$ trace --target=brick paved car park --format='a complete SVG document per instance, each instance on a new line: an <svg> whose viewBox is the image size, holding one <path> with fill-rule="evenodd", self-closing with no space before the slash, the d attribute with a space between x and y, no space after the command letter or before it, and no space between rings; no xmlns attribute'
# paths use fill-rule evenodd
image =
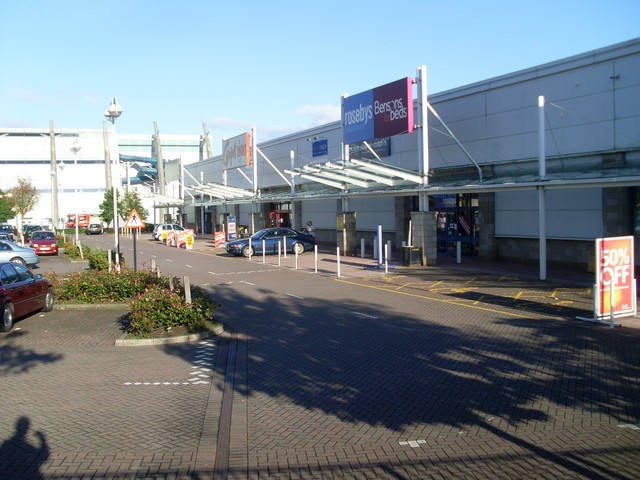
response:
<svg viewBox="0 0 640 480"><path fill-rule="evenodd" d="M0 422L0 443L12 438L23 416L30 422L25 439L35 448L41 445L37 432L44 433L49 457L34 461L38 452L1 452L2 475L17 478L34 466L42 478L596 478L629 479L639 477L640 429L640 331L637 319L621 320L622 329L576 321L576 312L588 315L585 286L546 284L491 272L489 276L453 268L424 270L400 269L387 276L377 272L336 277L327 269L318 275L286 265L261 267L260 261L220 258L208 248L184 253L195 266L195 259L234 262L242 267L232 275L223 275L219 267L206 286L223 306L218 315L230 333L209 342L132 348L115 347L125 310L56 310L17 322L18 330L0 338L0 390L4 401Z"/></svg>

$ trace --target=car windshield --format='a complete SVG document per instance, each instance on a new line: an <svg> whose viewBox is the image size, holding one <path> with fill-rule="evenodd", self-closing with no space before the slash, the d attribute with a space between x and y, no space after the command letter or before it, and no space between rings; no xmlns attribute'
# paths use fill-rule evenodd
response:
<svg viewBox="0 0 640 480"><path fill-rule="evenodd" d="M55 236L53 232L37 232L33 234L32 239L35 240L43 240L45 239L50 240L54 240Z"/></svg>
<svg viewBox="0 0 640 480"><path fill-rule="evenodd" d="M253 239L259 239L263 237L267 232L267 230L259 230L259 231L255 233L250 237Z"/></svg>

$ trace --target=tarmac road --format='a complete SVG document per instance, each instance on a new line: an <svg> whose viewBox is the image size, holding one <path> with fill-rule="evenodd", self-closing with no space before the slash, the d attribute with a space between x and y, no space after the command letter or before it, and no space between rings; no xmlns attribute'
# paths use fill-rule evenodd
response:
<svg viewBox="0 0 640 480"><path fill-rule="evenodd" d="M11 334L0 337L0 387L5 405L0 420L0 441L15 440L0 446L0 470L6 478L24 478L26 472L46 478L218 478L638 478L640 445L640 330L635 319L622 320L622 329L577 321L575 313L589 314L588 286L534 281L512 272L449 265L444 268L394 269L389 275L363 267L372 265L371 259L342 259L340 278L337 274L337 258L322 253L317 274L311 253L284 260L229 258L200 239L193 251L171 249L141 238L138 246L140 262L156 261L163 272L191 277L194 284L204 285L223 306L217 314L229 333L210 342L135 348L114 347L126 310L56 310L19 321ZM106 235L85 240L108 245L113 238ZM48 259L39 265L42 272L62 260ZM126 258L130 258L131 241L121 239Z"/></svg>

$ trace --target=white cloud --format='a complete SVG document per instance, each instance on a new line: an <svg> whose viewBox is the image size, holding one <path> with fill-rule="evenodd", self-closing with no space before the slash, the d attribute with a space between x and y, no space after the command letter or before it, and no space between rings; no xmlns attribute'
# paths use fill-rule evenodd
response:
<svg viewBox="0 0 640 480"><path fill-rule="evenodd" d="M296 111L297 114L311 118L310 126L315 126L322 125L336 121L340 119L340 105L326 104L324 105L306 105L299 107Z"/></svg>

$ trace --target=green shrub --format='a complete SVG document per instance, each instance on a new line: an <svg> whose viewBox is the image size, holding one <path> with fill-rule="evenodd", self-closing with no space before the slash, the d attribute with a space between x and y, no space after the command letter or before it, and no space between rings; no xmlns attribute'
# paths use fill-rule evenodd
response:
<svg viewBox="0 0 640 480"><path fill-rule="evenodd" d="M82 253L81 257L80 250L79 246L68 241L64 245L64 254L68 256L69 258L74 260L78 260L82 258L82 255L86 259L90 253L91 249L85 245L81 245Z"/></svg>
<svg viewBox="0 0 640 480"><path fill-rule="evenodd" d="M198 287L192 289L192 303L187 305L184 295L176 290L171 291L156 285L147 288L144 293L139 295L131 301L131 307L130 324L127 332L143 336L156 329L168 329L178 326L186 326L190 332L196 332L202 329L213 320L213 311L217 305L204 291Z"/></svg>
<svg viewBox="0 0 640 480"><path fill-rule="evenodd" d="M135 272L129 269L123 268L120 274L110 273L104 270L87 270L70 274L65 276L51 275L49 278L53 285L56 297L60 302L85 303L112 303L125 302L144 292L149 285L158 285L168 288L168 279L160 278L148 271Z"/></svg>
<svg viewBox="0 0 640 480"><path fill-rule="evenodd" d="M191 287L191 304L186 304L184 288L175 277L171 283L167 277L159 277L153 272L147 270L135 271L123 265L120 274L108 271L108 252L103 250L92 250L82 245L85 258L88 258L90 269L65 275L50 274L48 277L52 284L58 301L72 303L108 303L131 302L130 326L127 331L132 334L144 336L157 329L169 329L179 326L185 326L191 332L201 331L208 323L213 321L213 312L217 305L201 287ZM79 258L79 247L68 243L65 247L70 253L70 258Z"/></svg>

